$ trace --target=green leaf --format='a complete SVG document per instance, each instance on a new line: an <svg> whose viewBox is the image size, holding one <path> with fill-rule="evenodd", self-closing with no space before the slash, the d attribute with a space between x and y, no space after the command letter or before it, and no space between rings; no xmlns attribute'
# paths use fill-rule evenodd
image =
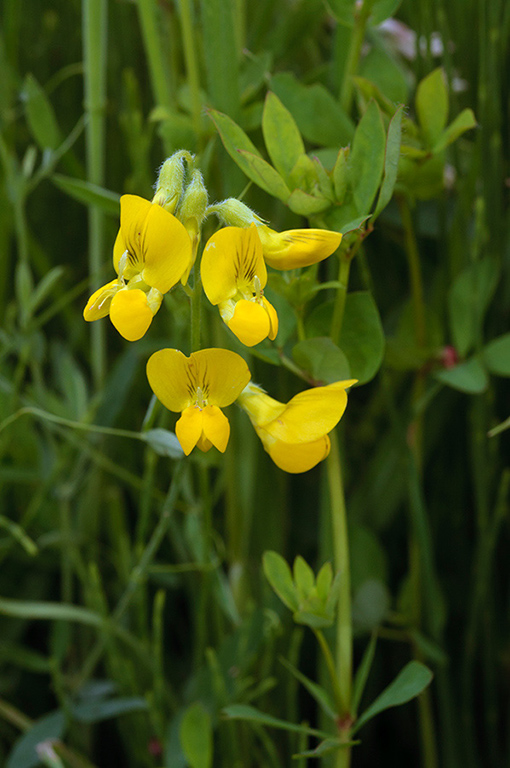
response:
<svg viewBox="0 0 510 768"><path fill-rule="evenodd" d="M298 591L300 601L306 600L309 595L315 586L315 579L313 571L311 568L302 556L299 555L295 558L293 570L295 584Z"/></svg>
<svg viewBox="0 0 510 768"><path fill-rule="evenodd" d="M56 266L49 271L40 281L34 289L29 300L29 311L31 315L34 313L39 306L51 292L54 287L64 274L64 268L61 266Z"/></svg>
<svg viewBox="0 0 510 768"><path fill-rule="evenodd" d="M375 579L368 579L361 584L354 594L352 605L352 610L353 624L355 628L364 631L371 631L377 628L384 620L390 607L391 599L389 592L386 586L382 581Z"/></svg>
<svg viewBox="0 0 510 768"><path fill-rule="evenodd" d="M474 128L477 127L477 122L474 114L472 110L467 108L462 111L446 129L439 138L433 148L433 153L436 154L441 152L458 138L465 132Z"/></svg>
<svg viewBox="0 0 510 768"><path fill-rule="evenodd" d="M328 4L332 11L335 19L338 23L351 28L354 24L354 15L356 0L329 0Z"/></svg>
<svg viewBox="0 0 510 768"><path fill-rule="evenodd" d="M330 738L329 734L303 725L297 725L263 713L249 705L239 704L233 704L224 708L222 712L227 718L251 721L263 725L292 732L316 736L319 738Z"/></svg>
<svg viewBox="0 0 510 768"><path fill-rule="evenodd" d="M262 120L262 128L266 147L272 162L279 173L287 180L300 156L305 155L305 147L298 128L292 115L275 94L269 91L266 97Z"/></svg>
<svg viewBox="0 0 510 768"><path fill-rule="evenodd" d="M40 764L40 760L37 754L36 749L37 745L42 742L49 739L62 739L64 735L66 720L64 713L59 710L56 710L37 720L16 742L7 759L5 768L37 768Z"/></svg>
<svg viewBox="0 0 510 768"><path fill-rule="evenodd" d="M334 704L326 690L311 680L302 673L288 661L284 658L280 656L279 660L294 677L307 689L311 696L315 699L326 715L333 719L335 719L337 715Z"/></svg>
<svg viewBox="0 0 510 768"><path fill-rule="evenodd" d="M165 429L159 428L155 428L139 434L141 438L151 446L151 447L158 455L167 457L173 459L179 459L183 457L184 453L175 433Z"/></svg>
<svg viewBox="0 0 510 768"><path fill-rule="evenodd" d="M298 609L299 603L290 568L288 564L283 557L276 552L272 551L265 551L263 557L263 567L264 573L271 586L278 596L287 607L294 611Z"/></svg>
<svg viewBox="0 0 510 768"><path fill-rule="evenodd" d="M402 2L402 0L375 0L369 20L370 24L374 26L378 25L395 14Z"/></svg>
<svg viewBox="0 0 510 768"><path fill-rule="evenodd" d="M343 234L345 234L360 229L364 222L372 217L369 215L363 215L365 216L358 217L343 224L337 230Z"/></svg>
<svg viewBox="0 0 510 768"><path fill-rule="evenodd" d="M148 705L146 700L140 697L121 697L109 699L105 698L95 698L91 700L80 701L72 706L72 712L73 716L77 721L89 724L99 722L125 714L133 712L143 711L148 709Z"/></svg>
<svg viewBox="0 0 510 768"><path fill-rule="evenodd" d="M271 87L293 116L302 135L309 141L320 146L333 147L346 146L352 138L354 127L352 122L340 105L326 88L318 83L307 87L301 83L290 73L280 73L271 78Z"/></svg>
<svg viewBox="0 0 510 768"><path fill-rule="evenodd" d="M240 96L238 44L236 38L234 7L230 0L201 0L200 4L201 14L201 39L204 58L208 95L216 108L237 118L240 108Z"/></svg>
<svg viewBox="0 0 510 768"><path fill-rule="evenodd" d="M313 195L305 192L301 189L294 189L286 201L290 209L295 213L305 216L310 216L324 211L331 207L331 201L325 197Z"/></svg>
<svg viewBox="0 0 510 768"><path fill-rule="evenodd" d="M374 219L384 209L391 199L397 178L398 166L400 154L402 128L402 121L404 106L398 108L390 122L386 142L383 179L379 193L376 208L374 212Z"/></svg>
<svg viewBox="0 0 510 768"><path fill-rule="evenodd" d="M365 214L369 212L380 184L384 168L386 136L380 111L375 101L370 101L366 110L359 123L354 136L352 150L349 157L349 175L353 188L354 201L360 214Z"/></svg>
<svg viewBox="0 0 510 768"><path fill-rule="evenodd" d="M242 150L262 158L262 157L255 146L240 126L235 123L230 117L216 110L210 109L207 113L214 123L226 150L230 156L246 175L249 175L250 166L247 160L240 154L240 150Z"/></svg>
<svg viewBox="0 0 510 768"><path fill-rule="evenodd" d="M287 202L291 193L285 182L277 171L262 158L259 155L240 149L237 154L243 159L243 164L239 163L240 166L249 178L265 191L284 202Z"/></svg>
<svg viewBox="0 0 510 768"><path fill-rule="evenodd" d="M56 150L61 142L61 138L60 133L53 109L48 99L44 90L37 81L32 74L28 74L25 79L21 95L25 103L25 110L30 130L32 135L41 149L48 149Z"/></svg>
<svg viewBox="0 0 510 768"><path fill-rule="evenodd" d="M64 176L60 174L53 174L50 178L53 183L71 197L88 206L91 205L96 206L108 214L118 218L120 215L120 195L104 188L86 181Z"/></svg>
<svg viewBox="0 0 510 768"><path fill-rule="evenodd" d="M366 383L374 377L379 369L384 356L385 338L378 310L372 296L369 292L352 292L347 295L344 317L339 345L348 362L351 377L356 379L361 383ZM329 301L317 307L308 317L305 324L307 332L310 336L318 336L329 333L334 306L334 301Z"/></svg>
<svg viewBox="0 0 510 768"><path fill-rule="evenodd" d="M488 389L489 382L488 375L479 357L475 356L469 360L458 365L453 368L439 371L435 373L435 379L452 388L468 394L480 394Z"/></svg>
<svg viewBox="0 0 510 768"><path fill-rule="evenodd" d="M490 372L496 375L507 377L510 376L510 332L495 339L488 344L483 351L483 357L485 364Z"/></svg>
<svg viewBox="0 0 510 768"><path fill-rule="evenodd" d="M431 671L424 665L417 661L410 661L393 681L377 698L359 718L351 732L352 736L370 720L384 710L406 703L420 694L430 683L433 676Z"/></svg>
<svg viewBox="0 0 510 768"><path fill-rule="evenodd" d="M377 640L377 632L373 631L370 640L365 650L361 661L357 669L353 683L352 704L352 710L355 714L358 709L374 659Z"/></svg>
<svg viewBox="0 0 510 768"><path fill-rule="evenodd" d="M426 145L431 148L437 143L446 126L449 108L449 101L445 74L443 68L437 68L427 76L419 83L416 94L416 111Z"/></svg>
<svg viewBox="0 0 510 768"><path fill-rule="evenodd" d="M381 366L384 355L385 339L379 312L372 296L369 292L354 292L347 294L344 317L339 345L348 360L352 378L357 378L360 384L366 383L374 377Z"/></svg>
<svg viewBox="0 0 510 768"><path fill-rule="evenodd" d="M211 768L213 759L213 736L210 716L199 701L188 707L182 718L180 726L180 739L183 751L189 764L190 768Z"/></svg>
<svg viewBox="0 0 510 768"><path fill-rule="evenodd" d="M348 173L348 164L349 148L340 148L333 170L333 180L336 199L340 206L344 201L347 189L349 176Z"/></svg>
<svg viewBox="0 0 510 768"><path fill-rule="evenodd" d="M359 76L355 78L356 85L365 98L365 104L369 99L371 95L386 114L393 115L398 104L408 104L410 100L408 73L398 62L393 54L384 47L373 47L362 60L359 70ZM374 89L373 94L367 94L366 82L371 82Z"/></svg>
<svg viewBox="0 0 510 768"><path fill-rule="evenodd" d="M328 561L323 564L317 575L316 582L317 593L320 600L326 603L333 581L333 570L330 562Z"/></svg>
<svg viewBox="0 0 510 768"><path fill-rule="evenodd" d="M300 341L293 347L292 356L297 365L305 371L317 382L328 384L352 378L348 360L342 350L328 337L318 337Z"/></svg>
<svg viewBox="0 0 510 768"><path fill-rule="evenodd" d="M93 626L103 626L104 620L100 615L88 609L64 603L36 601L30 601L18 600L7 598L0 598L0 614L7 615L13 617L27 619L39 619L69 621L81 623Z"/></svg>
<svg viewBox="0 0 510 768"><path fill-rule="evenodd" d="M473 346L482 327L484 316L497 285L499 269L495 260L491 258L484 258L468 267L460 273L453 283L448 296L448 306L450 323L454 345L460 356L465 356Z"/></svg>

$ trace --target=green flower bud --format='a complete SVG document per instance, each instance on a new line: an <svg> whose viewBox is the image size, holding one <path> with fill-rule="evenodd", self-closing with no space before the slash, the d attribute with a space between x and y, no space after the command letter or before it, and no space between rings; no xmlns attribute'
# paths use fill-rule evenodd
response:
<svg viewBox="0 0 510 768"><path fill-rule="evenodd" d="M191 172L191 179L183 194L181 203L176 214L177 218L184 224L193 242L198 242L200 233L200 228L205 215L208 199L208 194L204 184L202 175L200 171L196 169Z"/></svg>
<svg viewBox="0 0 510 768"><path fill-rule="evenodd" d="M229 198L221 202L213 205L208 208L207 213L215 213L223 224L229 226L233 226L246 228L253 224L258 226L265 222L247 206L236 198Z"/></svg>
<svg viewBox="0 0 510 768"><path fill-rule="evenodd" d="M173 214L182 195L185 170L184 165L184 159L191 163L193 159L189 152L185 150L180 150L165 160L160 169L156 185L156 191L152 202L161 206L170 213Z"/></svg>

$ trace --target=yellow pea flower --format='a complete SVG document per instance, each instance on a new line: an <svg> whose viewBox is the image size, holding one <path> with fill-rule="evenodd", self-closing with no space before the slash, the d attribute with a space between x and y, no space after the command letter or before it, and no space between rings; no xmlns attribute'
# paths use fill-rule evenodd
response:
<svg viewBox="0 0 510 768"><path fill-rule="evenodd" d="M347 380L307 390L298 394L286 404L269 397L260 387L250 382L238 398L238 403L247 413L266 451L278 467L289 473L302 473L312 468L329 455L330 445L328 434L338 423L347 405L347 394L346 389L355 384L357 380Z"/></svg>
<svg viewBox="0 0 510 768"><path fill-rule="evenodd" d="M189 269L193 257L191 239L184 225L174 216L162 207L135 195L123 195L121 201L120 228L114 245L113 262L118 278L101 287L89 299L83 313L86 321L93 321L109 315L113 324L122 336L129 341L138 340L145 334L162 302L163 295L173 287Z"/></svg>
<svg viewBox="0 0 510 768"><path fill-rule="evenodd" d="M333 231L318 229L299 229L284 231L280 233L273 230L261 223L257 229L262 245L264 258L267 264L276 269L283 270L309 266L329 257L338 247L342 238L342 234Z"/></svg>
<svg viewBox="0 0 510 768"><path fill-rule="evenodd" d="M275 309L264 296L263 290L267 281L267 270L265 265L257 226L253 225L247 229L238 227L225 227L214 234L207 243L202 257L201 268L202 284L207 297L212 304L218 306L222 319L242 343L248 346L253 346L268 337L272 340L276 337L278 329L278 318Z"/></svg>
<svg viewBox="0 0 510 768"><path fill-rule="evenodd" d="M217 348L211 348L192 353L189 358L177 349L162 349L152 355L147 362L147 376L153 392L166 408L175 412L182 412L176 426L176 435L185 454L189 455L195 446L206 453L213 445L221 452L225 451L230 433L229 421L220 409L233 403L250 380L250 373L246 363L240 355L228 350Z"/></svg>
<svg viewBox="0 0 510 768"><path fill-rule="evenodd" d="M267 226L261 218L242 202L234 198L229 198L221 202L208 207L208 213L215 213L226 226L245 227L256 226L261 241L264 258L267 264L276 269L284 270L308 266L316 263L330 256L338 247L342 238L341 233L320 229L300 229L290 230L279 233Z"/></svg>

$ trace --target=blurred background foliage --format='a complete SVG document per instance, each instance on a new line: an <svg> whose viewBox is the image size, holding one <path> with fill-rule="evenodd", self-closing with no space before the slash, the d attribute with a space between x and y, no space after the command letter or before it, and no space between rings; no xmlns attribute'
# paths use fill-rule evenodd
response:
<svg viewBox="0 0 510 768"><path fill-rule="evenodd" d="M501 766L508 763L510 649L508 544L508 454L504 455L510 368L510 279L508 119L510 6L502 0L329 1L156 0L56 0L51 4L4 0L0 45L0 306L2 311L0 381L0 585L0 762L11 768L38 765L32 745L51 736L63 739L39 761L51 766L305 766L308 759L290 756L313 746L304 730L285 732L221 717L224 706L244 703L289 722L323 726L313 700L287 666L292 665L314 680L326 680L310 633L293 622L261 574L262 552L272 548L291 561L300 554L316 571L331 555L325 471L321 466L301 476L284 476L262 451L243 414L231 409L232 440L226 456L200 455L181 463L171 442L148 444L141 427L172 428L171 416L152 404L143 366L150 353L169 344L189 353L188 302L182 291L169 294L146 339L130 346L103 321L90 328L81 317L90 288L108 279L121 193L150 197L156 170L166 156L183 147L198 154L211 201L239 195L278 231L310 222L337 229L371 212L355 177L345 191L333 171L340 149L353 144L354 128L368 111L388 131L389 121L402 103L402 151L393 200L344 239L354 253L342 337L365 385L354 389L340 430L350 531L355 659L358 663L371 637L378 641L363 701L371 702L411 658L426 662L436 677L417 703L385 712L362 731L352 764L368 765ZM317 269L270 280L268 295L278 308L282 325L275 349L259 344L249 362L253 377L283 402L304 387L290 367L312 380L336 379L346 361L330 357L333 372L312 369L318 362L295 340L329 336L332 293L316 290L318 281L336 281L339 266L331 259ZM309 158L298 181L309 197L283 201L248 182L223 114L233 120L261 156L277 164L262 125L266 93L275 94L298 125ZM204 304L206 343L237 347ZM369 146L360 139L359 168L370 177ZM180 472L184 490L176 502L168 480ZM148 548L163 519L166 526L153 551Z"/></svg>

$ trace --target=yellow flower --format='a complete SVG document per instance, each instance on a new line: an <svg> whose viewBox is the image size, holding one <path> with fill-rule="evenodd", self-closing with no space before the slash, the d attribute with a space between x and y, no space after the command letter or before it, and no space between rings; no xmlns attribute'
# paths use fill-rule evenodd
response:
<svg viewBox="0 0 510 768"><path fill-rule="evenodd" d="M120 228L114 245L113 262L118 278L101 287L90 297L83 314L86 321L97 320L109 314L112 322L122 336L130 341L138 340L145 334L161 304L163 295L175 285L187 271L192 261L192 244L188 232L180 221L159 205L134 195L123 195L121 201Z"/></svg>
<svg viewBox="0 0 510 768"><path fill-rule="evenodd" d="M201 265L201 274L204 291L212 304L218 306L222 319L242 343L248 346L253 346L268 337L272 340L276 337L278 329L278 319L275 309L264 296L263 291L267 281L267 273L257 226L252 226L247 229L236 227L226 227L220 230L210 238L204 250Z"/></svg>
<svg viewBox="0 0 510 768"><path fill-rule="evenodd" d="M265 449L279 468L291 473L300 473L310 469L328 456L330 448L330 442L328 434L338 423L347 405L347 396L346 389L354 384L357 380L347 380L301 392L285 404L271 398L259 387L251 383L245 389L238 398L238 403L247 413Z"/></svg>
<svg viewBox="0 0 510 768"><path fill-rule="evenodd" d="M176 425L176 434L184 453L188 456L196 444L201 451L208 451L213 444L219 451L224 452L228 443L230 428L228 420L220 409L233 403L250 379L250 373L245 361L237 354L226 349L212 348L192 353L189 358L177 349L163 349L153 354L149 359L147 365L147 376L152 390L165 407L174 412L183 412Z"/></svg>
<svg viewBox="0 0 510 768"><path fill-rule="evenodd" d="M261 240L264 258L267 264L278 270L284 270L308 266L316 263L330 256L338 247L342 238L341 234L333 231L318 229L300 229L290 230L279 233L262 224L257 227L257 231Z"/></svg>

